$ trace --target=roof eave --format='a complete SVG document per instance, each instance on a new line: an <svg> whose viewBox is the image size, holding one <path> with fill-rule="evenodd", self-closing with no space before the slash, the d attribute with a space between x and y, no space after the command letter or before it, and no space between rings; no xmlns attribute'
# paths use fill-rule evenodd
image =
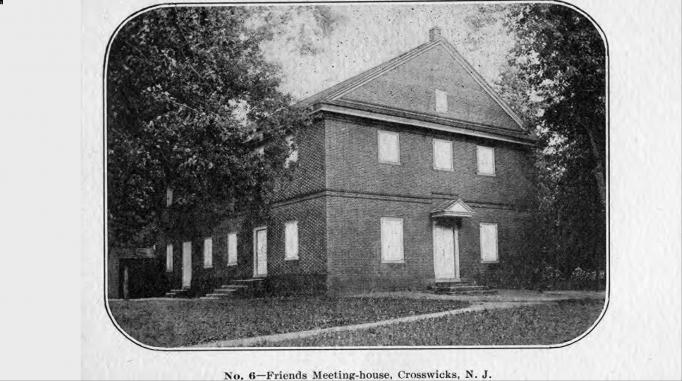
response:
<svg viewBox="0 0 682 381"><path fill-rule="evenodd" d="M522 131L517 134L512 131L505 133L493 131L484 131L472 129L466 122L441 117L439 122L433 121L434 117L412 113L412 115L395 115L398 114L405 114L403 110L394 110L396 113L391 113L390 110L372 110L371 106L363 109L341 105L337 102L319 102L314 104L311 110L311 114L326 112L394 123L470 136L507 142L530 146L535 146L537 143L537 138Z"/></svg>

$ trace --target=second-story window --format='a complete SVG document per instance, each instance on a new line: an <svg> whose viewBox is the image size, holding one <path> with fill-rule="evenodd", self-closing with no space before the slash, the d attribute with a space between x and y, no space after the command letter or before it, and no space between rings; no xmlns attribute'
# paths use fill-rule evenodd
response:
<svg viewBox="0 0 682 381"><path fill-rule="evenodd" d="M442 170L446 170L450 171L453 170L453 157L452 142L447 140L437 139L433 139L433 161L434 169Z"/></svg>
<svg viewBox="0 0 682 381"><path fill-rule="evenodd" d="M493 147L477 146L477 173L480 175L495 176L495 153Z"/></svg>
<svg viewBox="0 0 682 381"><path fill-rule="evenodd" d="M397 132L393 132L378 130L378 159L380 163L400 164L399 134Z"/></svg>

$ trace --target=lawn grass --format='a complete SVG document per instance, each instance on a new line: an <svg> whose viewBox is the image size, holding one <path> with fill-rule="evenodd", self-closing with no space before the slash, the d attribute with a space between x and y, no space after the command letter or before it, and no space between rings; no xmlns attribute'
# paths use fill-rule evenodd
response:
<svg viewBox="0 0 682 381"><path fill-rule="evenodd" d="M585 332L597 319L603 307L603 301L595 300L583 300L581 301L566 301L550 304L519 307L510 309L473 312L439 318L352 331L347 331L313 336L308 338L272 343L261 343L260 346L283 346L288 347L311 346L415 346L494 345L541 345L559 344L573 339Z"/></svg>
<svg viewBox="0 0 682 381"><path fill-rule="evenodd" d="M151 300L111 301L110 306L113 317L125 332L142 343L158 347L182 347L207 342L338 326L383 320L391 318L457 309L465 307L470 303L457 301L422 300L389 298L309 297L295 297L218 300Z"/></svg>

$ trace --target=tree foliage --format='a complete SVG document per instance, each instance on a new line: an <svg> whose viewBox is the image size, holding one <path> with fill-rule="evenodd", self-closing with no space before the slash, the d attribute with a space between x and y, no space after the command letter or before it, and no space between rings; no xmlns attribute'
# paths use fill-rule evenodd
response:
<svg viewBox="0 0 682 381"><path fill-rule="evenodd" d="M605 44L595 26L585 17L564 5L539 5L512 6L506 13L506 27L518 40L509 55L508 67L501 77L500 86L505 96L530 123L540 140L537 162L539 178L538 218L537 222L539 249L530 255L558 269L567 277L577 267L594 270L604 269L605 255L606 149L606 116L605 112L606 82Z"/></svg>
<svg viewBox="0 0 682 381"><path fill-rule="evenodd" d="M284 139L309 124L304 111L291 107L292 99L278 90L281 74L276 66L265 60L260 48L261 43L281 31L252 21L269 13L269 8L227 7L171 7L152 10L136 17L123 26L112 42L106 74L107 92L107 202L109 244L149 245L159 233L192 237L235 210L252 208L265 204L276 181L287 173L283 163L290 150ZM259 154L255 147L267 141L266 155ZM166 198L170 189L173 196L173 203L167 209Z"/></svg>

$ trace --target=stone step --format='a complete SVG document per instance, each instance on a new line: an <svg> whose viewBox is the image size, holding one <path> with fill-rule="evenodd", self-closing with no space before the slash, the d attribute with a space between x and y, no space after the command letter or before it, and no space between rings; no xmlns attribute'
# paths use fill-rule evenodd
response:
<svg viewBox="0 0 682 381"><path fill-rule="evenodd" d="M233 294L239 291L239 289L229 289L219 288L221 289L216 289L212 292L215 294L223 294L228 295Z"/></svg>
<svg viewBox="0 0 682 381"><path fill-rule="evenodd" d="M170 291L166 292L165 296L171 298L177 297L181 297L185 295L189 290L190 289L185 288L182 288L178 289L171 289Z"/></svg>
<svg viewBox="0 0 682 381"><path fill-rule="evenodd" d="M218 288L219 289L245 289L250 287L248 285L238 284L236 285L223 285Z"/></svg>
<svg viewBox="0 0 682 381"><path fill-rule="evenodd" d="M431 287L434 290L451 291L461 290L462 291L466 291L481 290L488 289L488 287L487 286L475 285L447 285L449 286L442 285L443 286L439 285Z"/></svg>
<svg viewBox="0 0 682 381"><path fill-rule="evenodd" d="M452 279L453 280L448 280L438 279L440 280L435 280L430 282L431 287L432 286L440 286L461 285L476 285L475 281L471 280L464 279L460 280Z"/></svg>
<svg viewBox="0 0 682 381"><path fill-rule="evenodd" d="M215 293L210 293L203 296L203 297L217 299L231 298L232 296L231 294L227 294L217 293L213 292Z"/></svg>
<svg viewBox="0 0 682 381"><path fill-rule="evenodd" d="M452 295L489 295L496 294L498 290L488 289L484 289L482 290L470 290L466 291L462 290L454 291L450 291L441 293L441 294Z"/></svg>
<svg viewBox="0 0 682 381"><path fill-rule="evenodd" d="M264 278L251 278L247 279L240 279L232 281L233 284L249 284L258 283L264 281Z"/></svg>
<svg viewBox="0 0 682 381"><path fill-rule="evenodd" d="M265 278L251 278L249 279L239 279L231 281L231 283L222 285L214 289L212 292L205 295L200 298L206 300L226 299L238 297L246 297L255 295L262 286L261 285Z"/></svg>
<svg viewBox="0 0 682 381"><path fill-rule="evenodd" d="M431 291L438 294L457 295L481 295L494 294L498 291L491 290L488 286L481 285L477 285L475 281L467 279L435 279L426 288Z"/></svg>
<svg viewBox="0 0 682 381"><path fill-rule="evenodd" d="M463 288L461 289L466 289L480 287L487 287L485 286L481 286L474 284L434 284L436 285L431 285L427 286L427 289L434 290L456 289Z"/></svg>

